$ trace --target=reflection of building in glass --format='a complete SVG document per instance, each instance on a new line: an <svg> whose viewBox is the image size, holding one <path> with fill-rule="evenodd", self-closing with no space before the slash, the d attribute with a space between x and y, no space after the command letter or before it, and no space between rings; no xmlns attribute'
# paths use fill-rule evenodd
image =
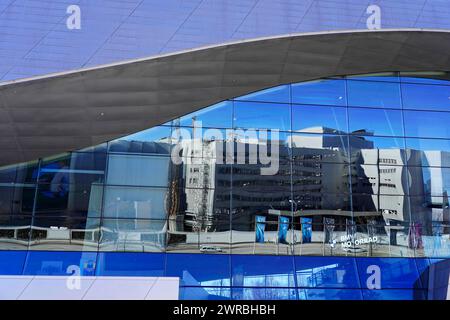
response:
<svg viewBox="0 0 450 320"><path fill-rule="evenodd" d="M397 122L408 112L399 105L392 109L370 106L373 119L365 119L365 106L353 106L350 100L323 101L324 96L343 97L336 83L346 82L351 98L362 99L361 87L381 83L400 87L400 80L362 76L358 78L332 79L281 86L226 101L141 132L86 149L67 153L24 164L0 168L0 249L5 250L120 252L138 252L231 255L294 256L420 257L447 257L450 251L449 227L450 149L430 132L424 139L405 137L405 131L421 125L419 121ZM304 285L320 286L325 276L341 284L344 280L333 263L297 271L296 279ZM232 278L244 287L265 282L275 286L287 280L277 273L267 275L257 271L251 276ZM198 275L186 274L185 278L196 286L220 284L221 289L200 291L201 296L229 294L222 288L230 279L218 276L211 282L203 283ZM277 292L273 297L304 298L322 296L323 292ZM261 170L274 163L262 163L261 155L276 156L277 171L272 175L263 175ZM232 294L236 298L271 297L270 291L247 293L239 289ZM313 93L320 89L325 92L317 102ZM411 84L419 85L421 78L408 78ZM345 297L347 293L334 292L333 297ZM260 135L263 129L269 129L266 139ZM202 121L204 128L195 127L196 120ZM356 81L358 90L351 91ZM383 99L383 92L374 99ZM260 237L256 241L257 226Z"/></svg>

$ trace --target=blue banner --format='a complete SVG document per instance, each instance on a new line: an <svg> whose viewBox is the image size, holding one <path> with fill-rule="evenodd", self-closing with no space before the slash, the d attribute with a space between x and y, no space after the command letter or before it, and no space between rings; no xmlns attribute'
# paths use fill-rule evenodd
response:
<svg viewBox="0 0 450 320"><path fill-rule="evenodd" d="M256 239L255 241L259 243L264 243L264 237L265 225L266 217L264 216L257 216L259 215L255 216L256 223L255 226L255 235Z"/></svg>
<svg viewBox="0 0 450 320"><path fill-rule="evenodd" d="M302 243L311 243L312 239L312 220L311 218L301 217L300 220L302 228Z"/></svg>
<svg viewBox="0 0 450 320"><path fill-rule="evenodd" d="M287 234L289 227L289 219L288 217L280 216L279 218L279 222L278 239L279 243L288 244L287 239Z"/></svg>

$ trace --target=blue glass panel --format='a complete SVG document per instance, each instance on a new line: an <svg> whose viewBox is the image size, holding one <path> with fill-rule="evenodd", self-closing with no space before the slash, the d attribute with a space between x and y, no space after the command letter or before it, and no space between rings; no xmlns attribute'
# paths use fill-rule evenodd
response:
<svg viewBox="0 0 450 320"><path fill-rule="evenodd" d="M450 113L444 112L405 111L404 110L405 131L405 135L409 137L432 138L450 138L450 126L448 125L450 121Z"/></svg>
<svg viewBox="0 0 450 320"><path fill-rule="evenodd" d="M360 287L356 263L353 258L337 257L302 257L296 256L295 261L297 280L297 286L302 287L314 287L337 288L358 288Z"/></svg>
<svg viewBox="0 0 450 320"><path fill-rule="evenodd" d="M230 259L229 255L223 255L205 254L201 255L197 254L167 254L166 271L166 276L180 277L180 285L185 286L230 286Z"/></svg>
<svg viewBox="0 0 450 320"><path fill-rule="evenodd" d="M365 300L425 300L426 296L425 291L419 290L415 290L387 289L385 290L362 290L363 298Z"/></svg>
<svg viewBox="0 0 450 320"><path fill-rule="evenodd" d="M13 184L4 184L0 183L0 215L31 215L33 210L34 201L35 195L35 186L29 184L25 185Z"/></svg>
<svg viewBox="0 0 450 320"><path fill-rule="evenodd" d="M268 129L277 129L283 131L289 131L291 128L290 105L277 104L271 103L243 102L234 101L234 127L239 128Z"/></svg>
<svg viewBox="0 0 450 320"><path fill-rule="evenodd" d="M353 108L348 108L349 122L349 131L353 133L364 135L365 134L369 134L385 136L403 136L403 122L402 115L400 110L373 109Z"/></svg>
<svg viewBox="0 0 450 320"><path fill-rule="evenodd" d="M336 107L310 106L294 105L292 107L292 130L295 131L305 131L303 132L317 131L317 128L324 128L324 131L331 133L344 134L348 132L347 121L346 108Z"/></svg>
<svg viewBox="0 0 450 320"><path fill-rule="evenodd" d="M231 288L221 287L180 287L180 291L179 296L180 300L229 300L231 297Z"/></svg>
<svg viewBox="0 0 450 320"><path fill-rule="evenodd" d="M348 106L371 107L394 108L401 108L400 95L400 89L398 83L362 81L347 80L348 100Z"/></svg>
<svg viewBox="0 0 450 320"><path fill-rule="evenodd" d="M307 300L362 300L362 295L361 290L357 289L348 289L342 290L334 289L330 289L305 289L306 297Z"/></svg>
<svg viewBox="0 0 450 320"><path fill-rule="evenodd" d="M22 275L24 266L26 260L27 252L25 251L0 251L0 275Z"/></svg>
<svg viewBox="0 0 450 320"><path fill-rule="evenodd" d="M184 116L179 119L179 125L184 126L193 126L193 121L198 121L197 127L201 125L202 127L225 128L232 128L232 123L233 103L230 101L225 101L220 103L204 108L200 110Z"/></svg>
<svg viewBox="0 0 450 320"><path fill-rule="evenodd" d="M367 288L367 282L370 277L374 275L376 271L374 271L368 266L374 266L379 267L381 280L381 289L404 289L413 288L417 286L416 282L420 276L414 259L402 258L365 258L361 257L356 259L362 288Z"/></svg>
<svg viewBox="0 0 450 320"><path fill-rule="evenodd" d="M234 300L297 300L296 289L280 288L233 288L232 290L233 296L232 296Z"/></svg>
<svg viewBox="0 0 450 320"><path fill-rule="evenodd" d="M290 98L289 85L284 85L271 88L267 89L236 98L234 100L247 101L269 102L284 103L290 103Z"/></svg>
<svg viewBox="0 0 450 320"><path fill-rule="evenodd" d="M108 147L108 152L133 153L143 153L166 154L170 154L171 127L165 126L158 126L129 135L109 142Z"/></svg>
<svg viewBox="0 0 450 320"><path fill-rule="evenodd" d="M293 264L293 257L287 256L264 256L242 255L232 255L232 282L233 286L264 287L295 287Z"/></svg>
<svg viewBox="0 0 450 320"><path fill-rule="evenodd" d="M97 270L96 275L99 276L164 276L165 254L151 253L103 253L99 253Z"/></svg>
<svg viewBox="0 0 450 320"><path fill-rule="evenodd" d="M291 85L292 89L292 102L302 104L310 104L327 105L344 106L346 105L345 80L327 79L309 82L301 83Z"/></svg>
<svg viewBox="0 0 450 320"><path fill-rule="evenodd" d="M56 252L36 251L30 251L28 254L24 270L24 275L68 275L67 270L69 266L76 266L80 267L80 275L93 276L95 273L97 253L91 252L88 253L84 252L68 252L60 251Z"/></svg>
<svg viewBox="0 0 450 320"><path fill-rule="evenodd" d="M403 107L406 109L433 110L437 110L450 111L450 86L435 85L402 83L402 89Z"/></svg>

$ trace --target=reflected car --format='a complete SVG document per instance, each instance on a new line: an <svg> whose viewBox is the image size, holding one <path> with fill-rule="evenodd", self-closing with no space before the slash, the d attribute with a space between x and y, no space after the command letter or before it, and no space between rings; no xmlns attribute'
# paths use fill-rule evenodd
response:
<svg viewBox="0 0 450 320"><path fill-rule="evenodd" d="M223 250L221 248L212 246L201 246L200 251L200 252L205 253L218 252L222 252Z"/></svg>

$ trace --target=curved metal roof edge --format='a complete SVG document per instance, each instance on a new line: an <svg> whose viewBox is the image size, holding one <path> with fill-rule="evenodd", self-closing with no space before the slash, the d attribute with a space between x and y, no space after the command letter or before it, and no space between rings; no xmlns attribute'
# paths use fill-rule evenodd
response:
<svg viewBox="0 0 450 320"><path fill-rule="evenodd" d="M8 86L21 83L71 75L113 67L159 59L169 57L181 55L194 52L248 43L279 39L303 37L323 35L344 34L371 33L408 32L425 32L446 33L450 33L450 30L441 29L407 28L393 28L389 29L369 30L363 29L351 30L353 29L314 32L300 33L293 33L255 38L233 41L225 42L218 44L209 45L173 52L139 58L123 60L116 62L98 65L90 67L85 67L77 69L52 73L30 77L0 82L0 87Z"/></svg>

